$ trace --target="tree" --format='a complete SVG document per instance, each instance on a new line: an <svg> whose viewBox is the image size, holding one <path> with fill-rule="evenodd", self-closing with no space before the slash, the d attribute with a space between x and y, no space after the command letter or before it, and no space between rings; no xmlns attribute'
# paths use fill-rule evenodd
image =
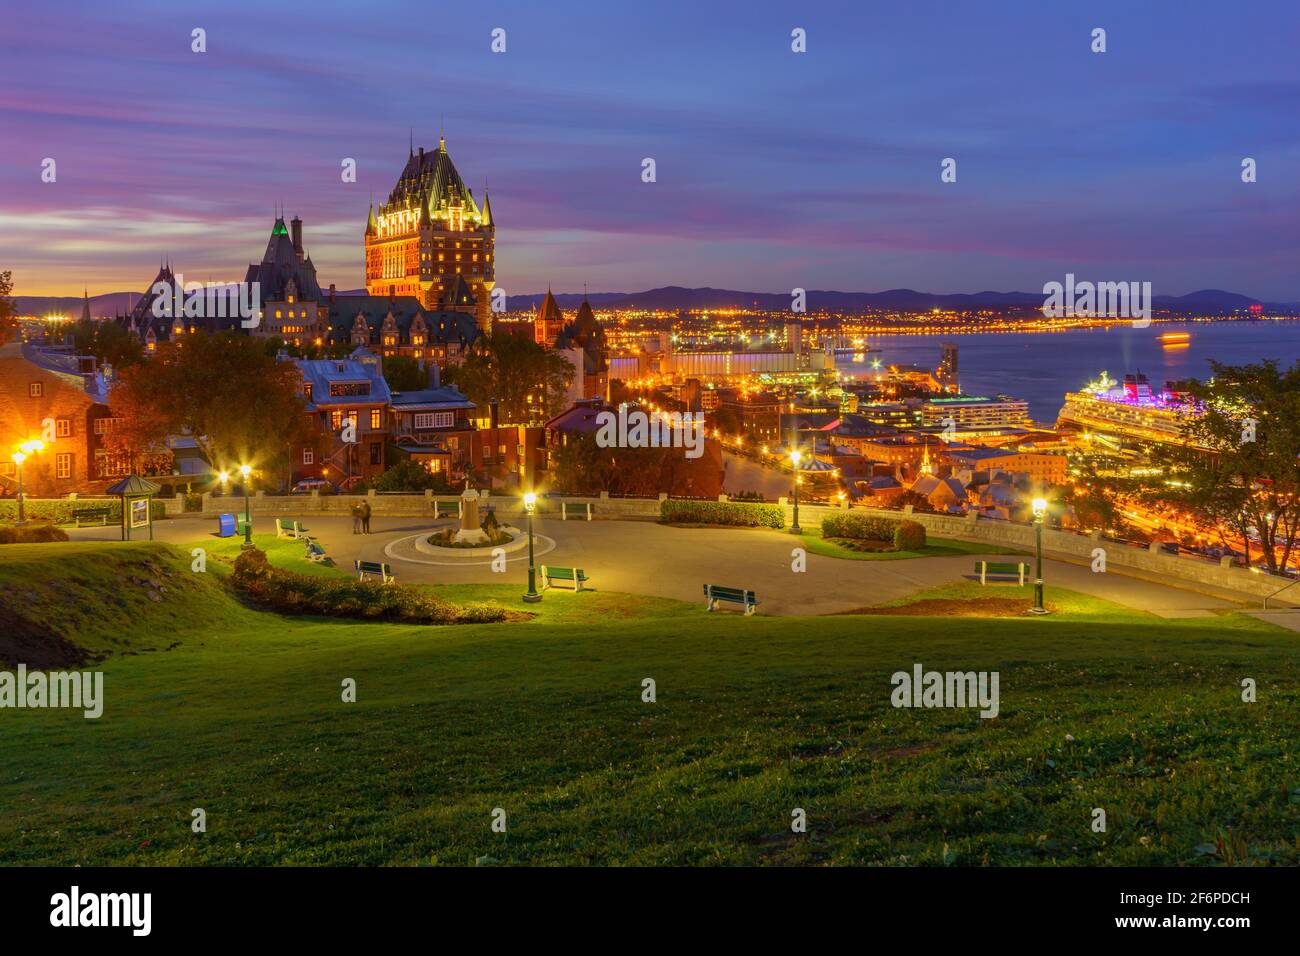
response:
<svg viewBox="0 0 1300 956"><path fill-rule="evenodd" d="M415 358L409 356L391 355L382 358L382 374L390 389L395 392L416 391L426 388L428 383L427 375Z"/></svg>
<svg viewBox="0 0 1300 956"><path fill-rule="evenodd" d="M896 509L901 510L908 505L912 505L915 512L935 513L935 508L928 499L919 493L909 489L903 492L895 498L890 507Z"/></svg>
<svg viewBox="0 0 1300 956"><path fill-rule="evenodd" d="M1211 361L1212 379L1187 385L1196 409L1183 423L1184 446L1171 446L1158 457L1169 469L1167 486L1149 493L1146 498L1178 503L1215 521L1225 544L1231 535L1240 541L1249 563L1253 549L1259 551L1271 572L1288 565L1300 522L1300 360L1283 373L1274 359L1257 364L1230 366Z"/></svg>
<svg viewBox="0 0 1300 956"><path fill-rule="evenodd" d="M407 459L387 469L367 484L367 488L382 492L420 492L426 490L432 490L438 493L451 494L454 490L444 473L431 471L420 463Z"/></svg>
<svg viewBox="0 0 1300 956"><path fill-rule="evenodd" d="M567 405L567 395L575 373L573 366L561 356L544 348L532 340L499 330L477 340L461 368L449 369L448 381L455 384L483 410L493 398L500 403L500 423L505 424L540 424L560 413Z"/></svg>
<svg viewBox="0 0 1300 956"><path fill-rule="evenodd" d="M13 292L12 272L7 270L0 273L0 344L8 343L17 327L16 316L16 305L8 296Z"/></svg>
<svg viewBox="0 0 1300 956"><path fill-rule="evenodd" d="M143 361L144 351L139 338L114 321L78 320L69 329L74 346L78 352L94 355L102 364L107 364L118 371Z"/></svg>
<svg viewBox="0 0 1300 956"><path fill-rule="evenodd" d="M194 333L160 345L150 361L125 369L110 395L110 406L123 423L108 433L108 444L117 452L131 455L133 462L163 447L167 436L183 435L193 438L212 467L234 469L245 462L262 471L288 471L289 450L310 442L313 434L304 411L301 377L296 365L267 356L260 341L231 332L218 335Z"/></svg>

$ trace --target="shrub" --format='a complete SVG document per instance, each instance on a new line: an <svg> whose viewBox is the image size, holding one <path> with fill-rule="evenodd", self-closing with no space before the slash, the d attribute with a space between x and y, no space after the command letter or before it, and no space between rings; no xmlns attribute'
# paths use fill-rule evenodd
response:
<svg viewBox="0 0 1300 956"><path fill-rule="evenodd" d="M58 525L74 523L73 511L107 508L109 512L108 524L120 524L122 509L121 498L109 498L43 499L28 499L25 503L25 513L28 519L48 521ZM0 499L0 521L15 521L17 516L17 503L15 499ZM154 498L151 502L151 514L154 520L165 518L165 503Z"/></svg>
<svg viewBox="0 0 1300 956"><path fill-rule="evenodd" d="M779 505L753 504L732 502L696 501L667 499L661 503L661 523L703 524L746 527L767 527L779 529L784 527L784 511Z"/></svg>
<svg viewBox="0 0 1300 956"><path fill-rule="evenodd" d="M257 549L240 551L231 579L235 588L257 603L283 613L325 615L418 624L489 623L506 619L506 609L480 604L457 605L413 588L397 584L302 575L269 565L265 552Z"/></svg>
<svg viewBox="0 0 1300 956"><path fill-rule="evenodd" d="M860 541L890 542L894 551L913 551L925 548L926 534L924 526L917 522L850 512L827 515L822 522L822 533L824 538L839 538ZM854 550L867 550L857 546Z"/></svg>
<svg viewBox="0 0 1300 956"><path fill-rule="evenodd" d="M500 525L494 511L488 511L480 524L480 528L491 537L495 535L500 529Z"/></svg>
<svg viewBox="0 0 1300 956"><path fill-rule="evenodd" d="M483 529L488 536L487 540L478 542L456 541L455 537L459 529L451 528L431 534L427 539L430 544L441 547L458 548L478 548L499 546L508 543L513 540L512 535L498 528L494 530Z"/></svg>
<svg viewBox="0 0 1300 956"><path fill-rule="evenodd" d="M903 520L898 523L893 535L893 542L896 549L900 551L917 551L923 549L926 545L926 529L922 524L913 521Z"/></svg>
<svg viewBox="0 0 1300 956"><path fill-rule="evenodd" d="M43 523L11 528L0 528L0 544L45 543L69 540L68 535L62 530L47 523Z"/></svg>

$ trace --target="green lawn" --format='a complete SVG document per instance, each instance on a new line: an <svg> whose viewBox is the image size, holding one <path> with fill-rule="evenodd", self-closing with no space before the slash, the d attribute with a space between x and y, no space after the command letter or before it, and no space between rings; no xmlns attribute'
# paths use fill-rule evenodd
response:
<svg viewBox="0 0 1300 956"><path fill-rule="evenodd" d="M852 560L897 560L924 557L947 556L965 554L1018 554L1023 552L1000 546L946 538L928 537L924 549L877 553L856 551L824 538L819 528L802 528L800 536L807 551L814 554Z"/></svg>
<svg viewBox="0 0 1300 956"><path fill-rule="evenodd" d="M1046 618L872 617L742 618L656 598L550 591L529 623L437 628L280 617L243 607L224 588L225 543L209 547L209 574L191 574L188 553L162 545L65 544L0 547L0 593L34 621L74 623L76 641L105 653L105 714L96 722L70 711L0 710L0 862L11 864L784 864L993 864L1208 865L1230 861L1300 864L1299 635L1241 615L1169 621L1052 589L1059 613ZM997 670L1001 676L1001 716L983 721L972 711L894 709L889 676L918 662L928 669ZM521 609L519 584L435 589L451 599L493 600ZM143 597L147 561L169 573L161 601ZM300 545L268 542L273 561L291 563ZM796 836L788 827L793 807L807 810L810 832ZM1240 702L1241 678L1258 681L1258 703ZM190 810L207 810L208 833L191 833ZM1093 807L1107 809L1108 833L1090 830ZM358 703L340 702L340 682L357 681ZM489 829L494 807L507 810L507 834ZM657 681L658 702L640 701L645 677ZM971 585L924 594L960 598Z"/></svg>

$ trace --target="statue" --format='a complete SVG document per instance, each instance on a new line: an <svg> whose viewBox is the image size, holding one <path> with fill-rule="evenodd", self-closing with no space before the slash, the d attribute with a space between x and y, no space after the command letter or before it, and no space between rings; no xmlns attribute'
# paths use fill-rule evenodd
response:
<svg viewBox="0 0 1300 956"><path fill-rule="evenodd" d="M461 496L461 506L460 529L455 536L455 541L475 544L488 541L488 535L480 528L479 509L480 492L468 487L468 480L467 487Z"/></svg>

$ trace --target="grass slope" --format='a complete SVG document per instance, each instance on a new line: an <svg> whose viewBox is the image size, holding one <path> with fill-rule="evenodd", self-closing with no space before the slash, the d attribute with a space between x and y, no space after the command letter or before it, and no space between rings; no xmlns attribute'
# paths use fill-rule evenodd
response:
<svg viewBox="0 0 1300 956"><path fill-rule="evenodd" d="M805 548L812 554L852 560L894 560L967 554L1018 554L1023 552L1001 546L955 539L928 537L926 546L919 550L909 550L890 552L860 552L844 546L833 540L825 539L818 528L804 528L800 536Z"/></svg>
<svg viewBox="0 0 1300 956"><path fill-rule="evenodd" d="M1135 864L1300 863L1300 775L1296 635L1241 615L1172 622L1055 591L1058 613L1044 620L845 616L785 619L716 614L658 598L549 592L529 623L432 628L277 617L243 608L223 591L219 570L201 583L175 586L183 600L110 602L111 623L90 630L97 642L124 626L132 648L174 633L181 641L170 653L113 656L103 664L107 707L98 722L68 711L0 711L0 862L75 864L472 864L476 862L668 864ZM109 586L133 552L187 568L187 556L161 545L62 545L0 549L0 585L63 594L62 578ZM916 662L930 669L999 670L1002 716L981 721L974 711L893 709L889 675ZM437 589L440 594L520 605L518 585ZM1240 702L1241 678L1258 681L1259 702ZM808 812L808 834L789 831L794 806ZM358 702L340 703L341 680L356 679ZM1092 808L1107 809L1108 832L1091 832ZM506 835L489 829L494 807L508 811ZM207 811L208 833L192 834L190 811ZM645 677L657 681L658 702L640 700Z"/></svg>

